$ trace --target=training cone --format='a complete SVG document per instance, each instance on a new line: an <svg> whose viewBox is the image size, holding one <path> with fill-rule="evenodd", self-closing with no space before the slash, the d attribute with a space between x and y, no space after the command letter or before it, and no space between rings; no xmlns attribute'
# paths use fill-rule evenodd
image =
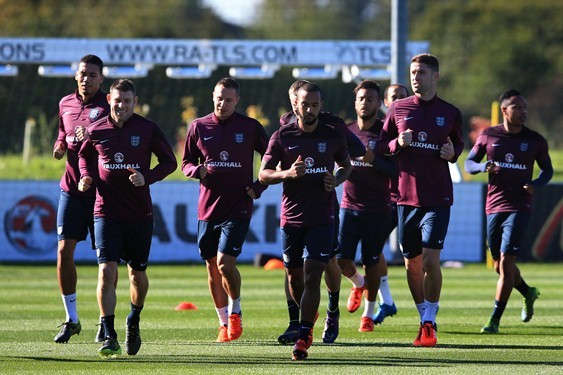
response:
<svg viewBox="0 0 563 375"><path fill-rule="evenodd" d="M189 302L182 302L176 306L175 309L176 310L197 310L197 308L193 303Z"/></svg>
<svg viewBox="0 0 563 375"><path fill-rule="evenodd" d="M282 261L278 259L269 259L264 266L264 270L284 269L284 266L283 261Z"/></svg>

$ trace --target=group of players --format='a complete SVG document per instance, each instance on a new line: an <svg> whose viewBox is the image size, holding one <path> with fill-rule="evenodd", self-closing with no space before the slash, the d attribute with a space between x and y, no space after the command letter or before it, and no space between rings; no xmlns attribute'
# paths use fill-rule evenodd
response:
<svg viewBox="0 0 563 375"><path fill-rule="evenodd" d="M338 336L340 282L342 274L353 283L346 309L354 313L366 296L359 332L367 332L397 312L387 281L387 266L381 250L391 230L397 225L399 246L403 256L409 288L420 318L414 346L432 347L437 345L436 321L442 284L440 261L448 226L454 192L448 164L456 162L464 147L460 110L436 95L439 76L438 58L427 53L412 57L410 68L412 95L401 85L390 85L383 94L375 81L361 81L354 90L357 120L348 124L324 110L320 86L301 79L288 89L292 110L281 117L279 129L268 139L261 123L236 111L240 88L235 78L223 78L213 87L214 112L193 121L188 127L181 166L184 175L201 181L198 208L198 248L208 270L208 285L219 320L218 343L236 340L242 335L241 276L236 266L250 223L254 200L259 198L268 185L283 183L280 222L289 326L277 341L293 345L292 360L307 359L320 302L320 285L324 273L329 298L322 340L332 344ZM152 235L152 207L149 185L166 177L178 167L173 151L157 124L134 113L137 98L133 81L115 80L106 96L101 91L103 62L94 54L82 57L76 75L78 90L60 100L59 135L52 154L59 160L67 153L66 171L61 180L61 191L57 221L58 239L57 276L67 316L54 342L63 343L82 331L76 307L76 270L73 256L77 242L85 239L90 228L99 263L97 296L101 319L95 342L103 343L98 353L103 357L122 354L114 326L118 262L127 262L132 308L126 320L125 352L135 356L141 345L139 322L149 284L146 274ZM524 230L529 220L534 189L549 182L553 172L545 138L525 126L527 109L524 97L517 90L507 90L500 99L503 122L482 132L465 162L468 173L490 173L486 205L488 242L499 278L493 314L481 332L495 333L513 287L525 296L521 320L530 321L539 291L525 283L515 262ZM252 180L255 151L263 157L258 179ZM359 244L364 273L357 272L355 261ZM382 101L388 109L384 122L377 117ZM334 189L343 183L343 194L339 205ZM159 162L151 169L150 158L154 152ZM534 163L542 172L532 181Z"/></svg>

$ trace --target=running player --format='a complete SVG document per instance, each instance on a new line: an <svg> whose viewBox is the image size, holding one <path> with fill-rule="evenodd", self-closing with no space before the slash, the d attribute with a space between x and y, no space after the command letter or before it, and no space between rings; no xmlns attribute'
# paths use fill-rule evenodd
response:
<svg viewBox="0 0 563 375"><path fill-rule="evenodd" d="M336 256L339 252L338 235L338 230L334 230L334 244L333 251L325 271L325 282L327 286L328 294L328 303L324 328L322 335L322 339L324 343L332 343L337 339L339 332L339 319L340 315L339 306L339 302L341 279L341 271ZM364 155L366 150L359 138L350 131L343 120L331 113L321 110L319 113L319 122L334 126L345 138L349 153L351 157L359 157ZM299 308L297 302L294 301L290 294L286 274L285 281L285 291L288 307L288 311L290 320L289 325L285 332L277 338L282 345L295 344L299 333ZM296 109L293 107L296 99L296 93L301 86L309 82L305 80L297 80L290 87L288 92L290 102L292 106L292 111L288 112L281 116L280 121L281 127L297 120ZM338 200L334 191L335 197L334 201L335 207L335 213L339 211ZM335 228L338 229L339 216L335 215Z"/></svg>
<svg viewBox="0 0 563 375"><path fill-rule="evenodd" d="M299 305L301 315L299 337L294 346L292 360L304 360L308 354L307 350L312 343L311 331L314 325L320 300L320 284L322 275L331 256L334 243L333 239L335 210L333 189L347 179L351 171L351 166L344 137L331 126L321 123L318 119L322 104L321 90L316 84L307 83L299 88L294 106L298 119L276 131L271 138L260 171L260 181L265 184L283 183L282 209L280 220L284 261L292 297ZM332 173L335 161L338 166L336 172Z"/></svg>
<svg viewBox="0 0 563 375"><path fill-rule="evenodd" d="M455 163L463 149L463 139L461 129L461 112L455 107L436 96L436 85L439 78L439 62L435 56L428 54L421 54L412 57L410 67L410 79L414 95L392 104L387 115L381 135L381 141L386 153L395 155L399 170L398 227L400 247L404 256L409 288L420 315L420 325L418 334L413 345L430 347L436 345L436 314L438 310L442 281L440 265L440 253L443 248L449 222L450 210L453 200L453 186L449 170L448 162Z"/></svg>
<svg viewBox="0 0 563 375"><path fill-rule="evenodd" d="M84 139L85 128L95 121L109 114L109 106L105 95L100 88L104 78L102 74L103 62L97 55L87 55L81 58L75 77L78 87L75 92L62 98L59 103L59 134L54 146L53 157L60 160L66 152L67 156L65 171L60 181L60 193L57 217L58 246L57 255L57 277L66 314L65 322L61 326L61 330L54 338L55 343L67 343L72 335L80 333L81 329L77 308L77 273L74 261L74 253L78 241L85 240L89 231L92 243L94 249L93 213L95 194L95 190L88 191L83 193L78 190L78 183L80 176L78 161L78 152ZM99 342L98 336L95 342Z"/></svg>
<svg viewBox="0 0 563 375"><path fill-rule="evenodd" d="M532 198L537 188L548 183L554 174L546 140L538 133L526 127L527 113L527 102L519 91L512 89L503 93L499 100L503 118L502 124L485 129L477 139L465 163L466 172L473 174L483 172L488 173L489 179L485 211L487 215L487 239L494 263L495 271L500 275L497 284L493 313L487 324L481 329L481 333L498 333L500 321L513 288L517 289L524 296L521 318L523 322L529 322L534 313L534 303L541 293L537 288L528 286L516 264L523 238L531 214ZM533 171L535 162L541 170L538 177L533 180ZM486 155L486 162L480 162Z"/></svg>
<svg viewBox="0 0 563 375"><path fill-rule="evenodd" d="M376 118L381 102L379 84L369 79L359 83L354 89L357 120L348 124L348 128L361 139L369 151L363 157L352 160L352 173L344 185L340 214L339 242L341 247L341 252L338 257L342 273L354 283L361 279L362 285L352 290L360 290L360 299L364 289L366 292L366 303L360 322L359 332L369 332L374 330L373 318L380 281L378 265L383 247L387 238L391 219L389 188L389 176L396 176L397 172L395 164L374 153L383 123ZM359 275L355 265L356 252L359 242L361 246L361 258L366 276Z"/></svg>
<svg viewBox="0 0 563 375"><path fill-rule="evenodd" d="M141 345L139 322L149 285L146 270L148 264L153 228L152 202L149 185L161 180L176 169L177 163L173 150L157 124L133 112L138 100L133 82L126 79L119 79L112 84L108 96L111 114L96 122L88 129L89 139L83 144L79 153L79 162L81 177L78 188L81 192L92 188L93 177L99 175L96 184L96 198L94 212L95 237L99 268L97 296L105 339L98 353L104 358L122 353L114 326L116 301L116 275L118 263L123 260L127 263L130 285L130 312L126 320L126 352L130 355L136 355ZM158 163L151 169L151 155L156 155ZM86 162L97 155L97 163L92 166Z"/></svg>
<svg viewBox="0 0 563 375"><path fill-rule="evenodd" d="M242 335L241 287L241 277L236 265L236 259L241 254L244 241L248 231L253 208L253 200L258 198L267 187L253 180L254 152L263 155L266 150L268 140L263 126L256 120L236 112L236 106L239 100L239 84L234 78L222 78L215 86L213 92L214 112L193 121L188 129L183 153L182 170L186 176L200 180L200 192L198 206L198 243L200 254L207 266L209 287L219 320L219 334L216 342L226 342L238 339Z"/></svg>

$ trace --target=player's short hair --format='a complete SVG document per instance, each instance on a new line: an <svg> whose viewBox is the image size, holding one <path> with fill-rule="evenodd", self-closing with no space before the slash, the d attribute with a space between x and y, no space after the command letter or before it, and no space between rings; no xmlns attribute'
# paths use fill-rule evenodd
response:
<svg viewBox="0 0 563 375"><path fill-rule="evenodd" d="M299 88L296 93L297 95L297 92L303 90L307 92L318 92L321 96L322 97L322 92L319 86L315 84L310 82L306 82L300 87Z"/></svg>
<svg viewBox="0 0 563 375"><path fill-rule="evenodd" d="M372 80L363 80L354 88L353 92L356 96L361 89L372 90L376 91L378 95L379 99L381 99L381 90L380 86L376 81Z"/></svg>
<svg viewBox="0 0 563 375"><path fill-rule="evenodd" d="M219 86L223 86L224 88L235 89L235 90L238 96L240 90L240 86L238 81L232 77L226 77L221 79L216 83L215 87Z"/></svg>
<svg viewBox="0 0 563 375"><path fill-rule="evenodd" d="M288 93L290 97L293 95L295 95L300 88L302 86L307 83L309 83L309 81L305 80L301 79L303 80L298 80L293 83L289 88Z"/></svg>
<svg viewBox="0 0 563 375"><path fill-rule="evenodd" d="M384 93L383 97L386 98L387 98L389 90L394 87L401 88L402 88L405 90L407 98L409 96L409 92L408 88L404 85L400 84L390 84L389 87L388 85L384 91Z"/></svg>
<svg viewBox="0 0 563 375"><path fill-rule="evenodd" d="M411 59L411 63L423 63L430 67L433 71L438 72L439 72L439 62L436 56L427 53L424 53L416 55Z"/></svg>
<svg viewBox="0 0 563 375"><path fill-rule="evenodd" d="M116 90L124 92L132 91L132 92L134 96L136 95L136 91L134 83L129 79L116 79L118 80L114 81L110 87L110 92Z"/></svg>
<svg viewBox="0 0 563 375"><path fill-rule="evenodd" d="M499 98L499 103L502 105L504 101L505 101L515 96L522 96L522 93L519 91L515 89L509 89L502 93Z"/></svg>
<svg viewBox="0 0 563 375"><path fill-rule="evenodd" d="M99 73L103 75L103 70L104 64L102 60L98 56L91 54L89 54L84 56L80 59L80 63L91 64L95 65L99 67Z"/></svg>

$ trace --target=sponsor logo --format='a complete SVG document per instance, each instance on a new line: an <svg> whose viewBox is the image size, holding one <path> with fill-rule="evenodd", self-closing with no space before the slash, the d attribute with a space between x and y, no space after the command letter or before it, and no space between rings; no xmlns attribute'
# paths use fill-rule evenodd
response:
<svg viewBox="0 0 563 375"><path fill-rule="evenodd" d="M89 113L89 117L91 120L95 120L99 115L100 111L99 108L93 108Z"/></svg>
<svg viewBox="0 0 563 375"><path fill-rule="evenodd" d="M330 256L330 253L325 253L322 252L321 251L320 256L325 257Z"/></svg>
<svg viewBox="0 0 563 375"><path fill-rule="evenodd" d="M443 240L438 240L438 243L441 244L445 241L442 239Z"/></svg>
<svg viewBox="0 0 563 375"><path fill-rule="evenodd" d="M137 147L139 146L141 137L139 136L131 136L131 144L133 147Z"/></svg>
<svg viewBox="0 0 563 375"><path fill-rule="evenodd" d="M209 167L224 167L241 168L242 166L240 162L235 162L217 161L209 161L204 164Z"/></svg>
<svg viewBox="0 0 563 375"><path fill-rule="evenodd" d="M240 144L244 142L244 133L235 133L235 142Z"/></svg>
<svg viewBox="0 0 563 375"><path fill-rule="evenodd" d="M119 153L114 154L114 158L115 162L120 163L122 163L124 160L124 155L122 153L118 152Z"/></svg>
<svg viewBox="0 0 563 375"><path fill-rule="evenodd" d="M515 163L509 162L510 163L504 162L494 162L497 167L508 169L523 170L527 170L527 169L526 165L522 164Z"/></svg>
<svg viewBox="0 0 563 375"><path fill-rule="evenodd" d="M318 145L318 151L321 153L325 153L327 148L327 143L325 142L319 142Z"/></svg>
<svg viewBox="0 0 563 375"><path fill-rule="evenodd" d="M288 149L291 150L295 149L299 147L300 146L296 145L294 146L289 146Z"/></svg>
<svg viewBox="0 0 563 375"><path fill-rule="evenodd" d="M437 116L436 119L436 125L440 127L443 127L445 123L445 117L441 116Z"/></svg>
<svg viewBox="0 0 563 375"><path fill-rule="evenodd" d="M102 140L98 143L102 144L105 143L109 141L109 139L103 139L105 140Z"/></svg>
<svg viewBox="0 0 563 375"><path fill-rule="evenodd" d="M528 150L528 143L524 142L523 141L520 145L520 151L525 152Z"/></svg>
<svg viewBox="0 0 563 375"><path fill-rule="evenodd" d="M428 136L427 137L427 133L422 131L418 133L418 139L420 142L424 142L426 141Z"/></svg>
<svg viewBox="0 0 563 375"><path fill-rule="evenodd" d="M6 213L4 217L4 228L6 236L10 243L19 251L28 254L36 255L52 251L56 248L57 240L55 233L57 229L56 224L57 211L54 205L44 197L38 196L27 196L14 204Z"/></svg>
<svg viewBox="0 0 563 375"><path fill-rule="evenodd" d="M409 117L404 117L404 121L406 121L410 120L414 118L415 117L411 116Z"/></svg>
<svg viewBox="0 0 563 375"><path fill-rule="evenodd" d="M314 165L314 159L312 157L308 157L304 160L304 164L306 168L312 168Z"/></svg>
<svg viewBox="0 0 563 375"><path fill-rule="evenodd" d="M229 158L229 153L226 151L222 151L221 153L220 151L219 157L221 161L227 161Z"/></svg>
<svg viewBox="0 0 563 375"><path fill-rule="evenodd" d="M204 136L203 140L206 141L211 139L215 137L214 136L210 136L206 137Z"/></svg>
<svg viewBox="0 0 563 375"><path fill-rule="evenodd" d="M410 144L410 147L412 147L425 149L438 150L436 151L440 150L440 146L434 144L421 142L414 142Z"/></svg>
<svg viewBox="0 0 563 375"><path fill-rule="evenodd" d="M113 170L117 170L134 169L139 170L141 166L137 163L134 164L130 163L119 163L117 164L107 163L102 165L104 169Z"/></svg>
<svg viewBox="0 0 563 375"><path fill-rule="evenodd" d="M514 160L514 155L511 153L507 153L505 156L505 161L509 163L512 163Z"/></svg>
<svg viewBox="0 0 563 375"><path fill-rule="evenodd" d="M373 168L373 166L371 163L363 162L365 161L355 160L351 160L351 163L353 167L366 167Z"/></svg>
<svg viewBox="0 0 563 375"><path fill-rule="evenodd" d="M501 145L502 144L497 143L493 143L492 146L493 147L497 147Z"/></svg>

